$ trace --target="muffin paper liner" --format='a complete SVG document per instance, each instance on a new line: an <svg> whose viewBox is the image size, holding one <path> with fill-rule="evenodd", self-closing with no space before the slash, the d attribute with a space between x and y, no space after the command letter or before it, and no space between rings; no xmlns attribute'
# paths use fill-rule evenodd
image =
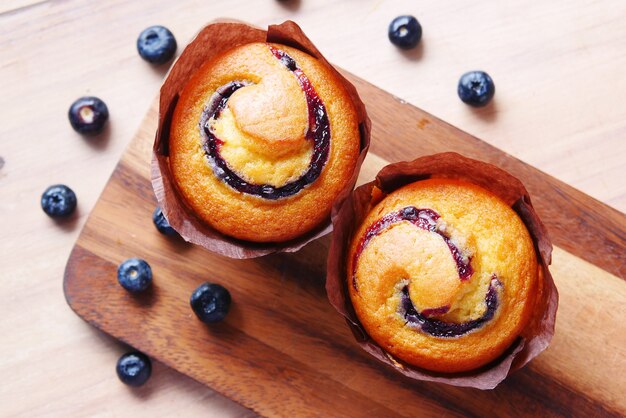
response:
<svg viewBox="0 0 626 418"><path fill-rule="evenodd" d="M363 103L359 97L355 87L338 72L334 69L302 31L298 25L291 21L287 21L279 25L270 25L267 31L233 20L220 19L209 24L201 30L185 49L170 70L160 90L158 125L153 148L152 171L151 175L154 192L165 216L171 225L185 240L203 247L213 252L232 258L253 258L277 252L295 252L311 241L329 233L333 229L329 218L327 222L299 238L287 242L273 243L257 243L240 240L222 234L201 221L186 205L176 188L169 164L168 147L171 120L178 98L191 76L203 63L236 46L254 42L269 42L282 44L299 49L316 58L331 69L343 83L357 110L361 140L361 151L351 180L339 196L341 200L353 189L362 163L369 147L370 135L370 122Z"/></svg>
<svg viewBox="0 0 626 418"><path fill-rule="evenodd" d="M327 265L326 289L329 300L336 310L344 316L359 345L372 356L412 379L445 383L450 385L483 389L493 389L512 372L520 368L546 349L554 333L558 298L558 293L548 267L551 261L552 245L545 228L534 209L527 191L519 180L505 171L491 164L467 158L456 153L443 153L419 158L413 161L390 164L381 170L374 181L360 186L344 199L334 205L332 213L333 233ZM526 225L535 245L540 271L540 290L534 316L513 345L497 359L479 369L461 373L443 373L433 372L413 366L393 357L371 339L360 323L354 311L347 288L346 259L352 236L374 205L391 192L407 184L431 178L451 178L468 181L491 191L512 207Z"/></svg>

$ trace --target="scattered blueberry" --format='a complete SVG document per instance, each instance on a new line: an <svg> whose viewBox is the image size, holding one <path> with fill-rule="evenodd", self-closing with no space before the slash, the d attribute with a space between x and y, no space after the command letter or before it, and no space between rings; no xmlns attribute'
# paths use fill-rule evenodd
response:
<svg viewBox="0 0 626 418"><path fill-rule="evenodd" d="M71 125L75 131L83 134L92 135L100 133L103 129L105 124L108 119L109 115L108 109L105 103L99 98L90 96L78 98L70 107L68 114Z"/></svg>
<svg viewBox="0 0 626 418"><path fill-rule="evenodd" d="M404 16L399 16L392 20L388 29L388 35L390 42L402 49L410 49L415 47L419 42L422 36L422 27L415 17L408 15L402 15Z"/></svg>
<svg viewBox="0 0 626 418"><path fill-rule="evenodd" d="M461 77L458 84L458 95L463 102L474 107L481 107L486 105L493 97L495 93L495 86L491 77L486 73L482 71L473 71L463 74Z"/></svg>
<svg viewBox="0 0 626 418"><path fill-rule="evenodd" d="M152 271L150 265L144 260L136 258L131 258L126 260L119 265L117 274L118 280L121 286L131 293L136 293L145 291L152 284Z"/></svg>
<svg viewBox="0 0 626 418"><path fill-rule="evenodd" d="M161 234L171 236L178 235L175 229L171 227L171 226L165 217L160 206L157 206L154 211L152 217L154 225Z"/></svg>
<svg viewBox="0 0 626 418"><path fill-rule="evenodd" d="M45 213L51 217L56 218L61 218L70 216L74 211L77 205L77 199L75 194L68 186L59 184L48 187L41 196L41 206Z"/></svg>
<svg viewBox="0 0 626 418"><path fill-rule="evenodd" d="M141 32L137 40L137 48L140 56L145 60L151 63L162 64L170 60L174 55L177 48L177 44L173 34L165 27L156 25L147 28Z"/></svg>
<svg viewBox="0 0 626 418"><path fill-rule="evenodd" d="M200 320L206 323L211 323L223 320L227 314L229 310L231 302L231 296L227 289L218 284L213 284L204 282L191 294L190 303L194 312Z"/></svg>
<svg viewBox="0 0 626 418"><path fill-rule="evenodd" d="M122 382L130 386L136 387L141 386L150 378L152 370L151 361L145 354L138 352L130 352L121 356L118 361L116 367L116 371L119 378Z"/></svg>

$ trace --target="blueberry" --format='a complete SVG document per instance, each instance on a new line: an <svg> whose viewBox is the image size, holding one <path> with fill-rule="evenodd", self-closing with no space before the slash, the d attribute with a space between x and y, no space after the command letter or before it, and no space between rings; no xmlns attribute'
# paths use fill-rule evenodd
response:
<svg viewBox="0 0 626 418"><path fill-rule="evenodd" d="M177 44L173 34L165 27L156 25L147 28L141 32L137 40L137 49L140 56L145 60L151 63L158 64L162 64L170 60L174 55L177 48Z"/></svg>
<svg viewBox="0 0 626 418"><path fill-rule="evenodd" d="M161 209L161 207L157 206L154 211L152 217L154 225L161 234L171 236L178 235L175 229L171 227L171 226L165 217Z"/></svg>
<svg viewBox="0 0 626 418"><path fill-rule="evenodd" d="M419 214L418 209L413 206L409 206L411 207L406 207L401 210L401 214L403 219L409 220L413 220L417 218Z"/></svg>
<svg viewBox="0 0 626 418"><path fill-rule="evenodd" d="M41 206L45 213L51 217L56 218L61 218L70 216L74 211L77 205L77 199L75 194L68 186L59 184L48 187L41 196Z"/></svg>
<svg viewBox="0 0 626 418"><path fill-rule="evenodd" d="M463 102L474 107L481 107L486 105L493 97L495 93L495 86L491 77L486 73L482 71L471 71L462 75L458 84L458 95Z"/></svg>
<svg viewBox="0 0 626 418"><path fill-rule="evenodd" d="M152 370L151 361L145 354L138 352L130 352L121 356L118 361L116 367L116 371L119 378L122 382L130 386L136 387L141 386L150 378Z"/></svg>
<svg viewBox="0 0 626 418"><path fill-rule="evenodd" d="M83 134L92 135L100 133L103 129L105 124L109 117L109 112L105 103L100 98L89 96L78 98L70 107L68 113L69 120L72 127L75 131Z"/></svg>
<svg viewBox="0 0 626 418"><path fill-rule="evenodd" d="M227 314L229 310L231 302L231 296L227 289L218 284L213 284L205 282L198 287L192 294L190 300L191 307L198 318L205 323L211 323L223 320Z"/></svg>
<svg viewBox="0 0 626 418"><path fill-rule="evenodd" d="M152 284L152 271L150 266L146 261L136 258L131 258L126 260L119 265L117 274L118 280L121 286L131 293L137 293L145 291Z"/></svg>
<svg viewBox="0 0 626 418"><path fill-rule="evenodd" d="M410 49L415 47L419 42L422 36L422 27L415 17L408 15L402 15L404 16L399 16L392 20L388 29L388 35L390 42L402 49Z"/></svg>

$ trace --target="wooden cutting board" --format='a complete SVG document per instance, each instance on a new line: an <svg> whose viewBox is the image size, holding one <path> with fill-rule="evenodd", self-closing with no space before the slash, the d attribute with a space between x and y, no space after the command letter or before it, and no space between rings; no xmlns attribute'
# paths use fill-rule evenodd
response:
<svg viewBox="0 0 626 418"><path fill-rule="evenodd" d="M155 102L115 170L78 239L66 266L64 289L68 303L77 314L96 327L265 416L521 416L626 416L626 242L626 217L619 212L350 74L345 74L358 88L373 123L371 149L361 172L359 183L370 181L384 164L449 150L499 165L523 180L555 244L552 271L561 296L555 336L549 349L491 392L409 380L379 364L358 347L344 321L326 300L324 281L328 236L312 243L296 254L279 254L251 260L230 260L184 242L159 235L150 218L156 202L150 183L150 161L157 116ZM235 304L224 323L206 326L196 319L189 306L190 293L204 280L228 286ZM120 287L116 278L117 264L129 257L143 257L153 266L154 284L151 293L134 298Z"/></svg>

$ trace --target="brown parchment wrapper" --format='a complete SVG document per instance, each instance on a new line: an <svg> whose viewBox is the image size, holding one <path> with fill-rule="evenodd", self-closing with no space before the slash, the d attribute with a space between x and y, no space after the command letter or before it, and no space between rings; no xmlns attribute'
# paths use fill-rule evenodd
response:
<svg viewBox="0 0 626 418"><path fill-rule="evenodd" d="M359 97L355 87L333 68L297 25L290 20L278 25L270 25L267 31L234 20L220 19L209 24L201 30L185 49L170 70L160 90L158 125L153 148L152 171L151 175L153 188L160 206L169 223L185 240L201 246L213 252L232 258L252 258L276 252L295 252L311 241L329 233L332 229L330 218L322 225L298 239L279 243L256 243L239 240L222 234L204 223L187 207L177 190L170 170L168 154L168 146L171 118L180 94L191 76L203 63L236 46L254 42L271 42L287 45L301 50L316 58L331 69L343 83L357 110L361 140L361 152L351 180L339 197L344 198L353 188L356 182L359 170L369 147L370 135L370 122L363 103Z"/></svg>
<svg viewBox="0 0 626 418"><path fill-rule="evenodd" d="M345 318L359 345L373 356L409 378L445 383L450 385L492 390L510 373L522 367L547 347L554 333L558 297L558 293L548 267L551 261L552 245L545 228L534 209L527 191L519 180L505 171L491 164L467 158L456 153L443 153L419 158L413 161L390 164L381 170L374 181L360 186L342 201L336 203L332 212L333 233L328 260L326 288L329 301ZM346 257L353 234L376 203L393 191L407 184L430 178L453 178L467 181L478 185L497 195L515 210L527 227L535 245L540 271L540 291L534 316L521 335L502 356L485 366L474 371L452 374L432 372L411 365L394 358L369 337L356 316L347 289Z"/></svg>

